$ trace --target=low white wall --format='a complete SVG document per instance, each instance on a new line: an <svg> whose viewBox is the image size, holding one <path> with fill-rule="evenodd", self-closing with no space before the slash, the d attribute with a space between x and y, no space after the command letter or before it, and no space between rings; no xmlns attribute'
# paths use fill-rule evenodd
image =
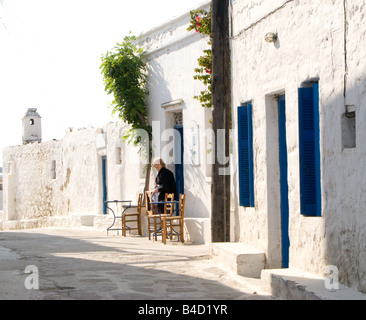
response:
<svg viewBox="0 0 366 320"><path fill-rule="evenodd" d="M4 169L4 215L5 225L11 228L25 226L47 225L47 218L56 218L58 225L62 217L85 217L79 219L83 226L86 216L103 215L102 175L101 160L102 155L107 157L107 182L108 200L131 200L136 203L138 193L142 191L144 186L144 180L140 180L140 162L131 162L130 158L137 154L137 150L121 140L124 125L118 123L111 123L100 129L89 128L67 133L63 140L43 142L5 148L3 152ZM97 148L97 137L102 131L106 133L105 146ZM116 152L120 152L120 157L116 163Z"/></svg>

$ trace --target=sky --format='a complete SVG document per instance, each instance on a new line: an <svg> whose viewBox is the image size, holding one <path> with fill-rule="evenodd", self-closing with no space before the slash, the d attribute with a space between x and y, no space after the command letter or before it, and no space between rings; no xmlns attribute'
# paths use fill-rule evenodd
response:
<svg viewBox="0 0 366 320"><path fill-rule="evenodd" d="M112 117L110 105L112 98L105 92L100 67L102 55L119 43L131 31L136 36L183 14L207 1L199 0L136 0L132 1L120 0L0 0L0 152L0 166L2 166L2 149L7 146L22 144L22 119L29 108L37 108L42 120L42 141L63 138L68 128L97 127L109 122L119 120Z"/></svg>

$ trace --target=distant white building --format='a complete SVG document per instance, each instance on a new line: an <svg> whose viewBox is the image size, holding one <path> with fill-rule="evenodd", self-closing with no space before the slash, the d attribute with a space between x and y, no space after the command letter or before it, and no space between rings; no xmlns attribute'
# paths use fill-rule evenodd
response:
<svg viewBox="0 0 366 320"><path fill-rule="evenodd" d="M31 143L36 141L37 142L41 142L42 140L42 131L41 118L39 114L37 112L37 108L29 108L22 120L22 125L23 131L22 136L23 144Z"/></svg>
<svg viewBox="0 0 366 320"><path fill-rule="evenodd" d="M142 169L137 152L133 147L123 142L121 138L124 126L120 123L110 123L101 128L91 128L69 131L62 140L56 140L39 143L35 142L17 146L8 147L3 150L4 176L4 229L25 228L30 228L42 226L63 226L80 225L96 226L100 223L100 227L106 230L110 221L103 201L127 199L136 202L137 196L143 189L145 181L142 176Z"/></svg>

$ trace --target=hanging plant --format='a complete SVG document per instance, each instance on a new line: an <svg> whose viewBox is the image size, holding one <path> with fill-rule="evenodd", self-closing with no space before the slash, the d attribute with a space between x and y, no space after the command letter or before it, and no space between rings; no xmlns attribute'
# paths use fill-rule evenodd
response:
<svg viewBox="0 0 366 320"><path fill-rule="evenodd" d="M193 97L200 102L202 106L208 108L212 107L212 80L211 76L212 66L212 48L203 50L204 55L198 58L198 66L200 67L194 69L195 74L193 78L202 82L206 88L205 90L201 91L201 94ZM190 12L191 16L190 26L187 29L188 31L195 30L196 32L209 37L208 45L212 46L211 45L211 10L208 12L204 10L196 10Z"/></svg>

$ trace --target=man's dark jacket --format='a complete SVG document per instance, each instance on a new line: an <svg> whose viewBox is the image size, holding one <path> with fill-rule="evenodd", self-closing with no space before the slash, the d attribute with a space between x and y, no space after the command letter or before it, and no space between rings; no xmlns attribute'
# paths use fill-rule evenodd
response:
<svg viewBox="0 0 366 320"><path fill-rule="evenodd" d="M176 200L178 197L176 190L176 186L174 176L172 172L168 169L163 167L164 168L161 168L155 180L156 185L160 185L159 189L158 187L159 195L158 200L160 201L164 201L165 199L165 194L170 193L174 193L174 196ZM162 212L164 211L164 207L163 205L159 205L159 211Z"/></svg>

